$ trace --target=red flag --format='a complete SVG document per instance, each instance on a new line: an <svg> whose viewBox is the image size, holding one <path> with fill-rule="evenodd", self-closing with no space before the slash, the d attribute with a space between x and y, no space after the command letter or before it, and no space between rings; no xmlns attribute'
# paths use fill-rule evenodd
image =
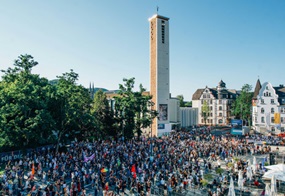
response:
<svg viewBox="0 0 285 196"><path fill-rule="evenodd" d="M136 164L132 165L131 172L136 173L136 170L135 165Z"/></svg>
<svg viewBox="0 0 285 196"><path fill-rule="evenodd" d="M32 165L32 171L31 172L33 176L35 173L35 171L34 162Z"/></svg>

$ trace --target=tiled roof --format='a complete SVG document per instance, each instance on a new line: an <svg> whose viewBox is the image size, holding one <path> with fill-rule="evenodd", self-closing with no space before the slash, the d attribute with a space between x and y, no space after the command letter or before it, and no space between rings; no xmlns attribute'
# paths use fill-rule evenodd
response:
<svg viewBox="0 0 285 196"><path fill-rule="evenodd" d="M261 88L261 84L259 79L258 79L256 84L253 96L253 99L257 99L257 97Z"/></svg>
<svg viewBox="0 0 285 196"><path fill-rule="evenodd" d="M192 99L193 100L199 100L205 89L197 89L195 93L193 94ZM233 95L233 98L235 98L237 93L238 95L239 93L239 91L233 89L230 89L222 91L225 93L228 93L228 95ZM217 99L218 97L218 93L216 88L209 88L209 89L214 97Z"/></svg>
<svg viewBox="0 0 285 196"><path fill-rule="evenodd" d="M275 89L276 93L278 96L278 101L280 104L281 105L285 105L285 87L281 86L277 86L279 87L272 87Z"/></svg>
<svg viewBox="0 0 285 196"><path fill-rule="evenodd" d="M199 100L204 90L205 89L197 89L195 93L193 94L192 99L193 100Z"/></svg>

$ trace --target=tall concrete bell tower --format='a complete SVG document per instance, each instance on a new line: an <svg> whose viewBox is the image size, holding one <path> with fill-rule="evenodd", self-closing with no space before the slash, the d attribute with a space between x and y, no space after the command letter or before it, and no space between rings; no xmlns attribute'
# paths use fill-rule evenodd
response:
<svg viewBox="0 0 285 196"><path fill-rule="evenodd" d="M159 112L158 117L153 120L152 127L152 135L160 136L159 132L163 132L169 128L169 109L170 89L169 85L170 81L169 76L169 18L156 14L149 19L150 25L150 93L153 97L152 100L155 104L153 109L157 110Z"/></svg>

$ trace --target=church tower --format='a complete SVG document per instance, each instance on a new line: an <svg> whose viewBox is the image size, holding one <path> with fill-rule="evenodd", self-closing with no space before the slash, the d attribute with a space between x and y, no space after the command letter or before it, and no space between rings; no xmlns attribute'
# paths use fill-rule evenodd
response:
<svg viewBox="0 0 285 196"><path fill-rule="evenodd" d="M153 97L152 100L155 104L153 109L157 110L159 112L158 117L153 120L152 127L152 135L158 136L160 132L164 132L169 124L169 109L170 89L169 85L170 81L169 76L169 18L156 14L149 19L150 25L150 93Z"/></svg>

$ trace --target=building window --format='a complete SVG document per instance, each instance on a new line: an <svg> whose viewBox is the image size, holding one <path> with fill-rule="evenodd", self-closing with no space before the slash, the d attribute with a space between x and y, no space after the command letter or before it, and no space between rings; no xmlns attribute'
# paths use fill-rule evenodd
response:
<svg viewBox="0 0 285 196"><path fill-rule="evenodd" d="M210 121L212 125L213 121L213 120L211 119Z"/></svg>
<svg viewBox="0 0 285 196"><path fill-rule="evenodd" d="M264 108L261 108L261 112L263 115L264 111Z"/></svg>
<svg viewBox="0 0 285 196"><path fill-rule="evenodd" d="M257 123L257 116L255 116L255 123Z"/></svg>
<svg viewBox="0 0 285 196"><path fill-rule="evenodd" d="M221 111L222 110L222 106L219 106L219 110Z"/></svg>
<svg viewBox="0 0 285 196"><path fill-rule="evenodd" d="M222 104L222 100L219 100L219 104Z"/></svg>
<svg viewBox="0 0 285 196"><path fill-rule="evenodd" d="M218 122L220 124L224 123L223 122L222 119L219 119Z"/></svg>
<svg viewBox="0 0 285 196"><path fill-rule="evenodd" d="M206 98L206 94L203 94L203 98Z"/></svg>
<svg viewBox="0 0 285 196"><path fill-rule="evenodd" d="M162 33L161 31L162 35L161 33L162 37L162 42L164 45L165 37L165 23L166 22L162 21L162 27L161 25L162 29Z"/></svg>
<svg viewBox="0 0 285 196"><path fill-rule="evenodd" d="M210 100L210 104L212 104L212 100Z"/></svg>
<svg viewBox="0 0 285 196"><path fill-rule="evenodd" d="M219 113L220 118L222 115L222 113Z"/></svg>
<svg viewBox="0 0 285 196"><path fill-rule="evenodd" d="M274 108L271 108L271 113L274 114Z"/></svg>
<svg viewBox="0 0 285 196"><path fill-rule="evenodd" d="M267 85L266 88L267 91L269 89Z"/></svg>
<svg viewBox="0 0 285 196"><path fill-rule="evenodd" d="M283 125L284 122L284 117L281 117L280 120Z"/></svg>
<svg viewBox="0 0 285 196"><path fill-rule="evenodd" d="M202 124L203 123L203 119L201 119Z"/></svg>
<svg viewBox="0 0 285 196"><path fill-rule="evenodd" d="M282 113L284 113L285 109L283 108L281 108L280 111Z"/></svg>
<svg viewBox="0 0 285 196"><path fill-rule="evenodd" d="M211 105L210 108L211 112L213 108L212 107Z"/></svg>
<svg viewBox="0 0 285 196"><path fill-rule="evenodd" d="M264 123L265 122L264 117L261 117L261 122Z"/></svg>
<svg viewBox="0 0 285 196"><path fill-rule="evenodd" d="M274 99L271 99L271 104L274 104Z"/></svg>
<svg viewBox="0 0 285 196"><path fill-rule="evenodd" d="M281 132L284 132L284 127L281 127Z"/></svg>
<svg viewBox="0 0 285 196"><path fill-rule="evenodd" d="M271 127L271 131L274 132L275 132L275 127Z"/></svg>
<svg viewBox="0 0 285 196"><path fill-rule="evenodd" d="M274 117L271 117L271 123L274 123Z"/></svg>
<svg viewBox="0 0 285 196"><path fill-rule="evenodd" d="M210 94L207 94L207 98L210 98Z"/></svg>
<svg viewBox="0 0 285 196"><path fill-rule="evenodd" d="M264 99L261 99L261 103L264 104Z"/></svg>
<svg viewBox="0 0 285 196"><path fill-rule="evenodd" d="M211 112L210 115L211 118L213 116Z"/></svg>

